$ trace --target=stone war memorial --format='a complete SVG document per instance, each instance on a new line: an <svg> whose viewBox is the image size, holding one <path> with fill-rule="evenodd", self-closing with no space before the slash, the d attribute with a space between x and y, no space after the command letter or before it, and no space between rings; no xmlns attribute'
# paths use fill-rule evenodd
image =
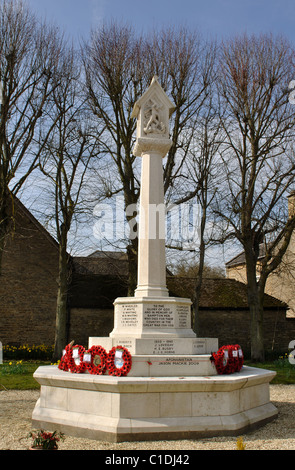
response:
<svg viewBox="0 0 295 470"><path fill-rule="evenodd" d="M40 397L35 406L32 417L34 426L61 431L70 435L105 440L112 442L150 440L185 439L244 433L277 417L277 410L269 399L269 384L274 376L274 372L243 365L242 345L218 345L218 338L197 338L191 327L191 299L170 297L166 285L165 234L165 219L157 209L164 207L162 160L168 152L172 143L169 137L169 120L175 107L159 84L158 79L154 76L150 86L134 106L133 115L137 120L137 131L134 155L141 158L141 177L139 221L138 282L134 297L117 298L114 303L114 328L108 337L90 337L87 352L83 346L70 344L66 346L60 366L40 366L33 376L41 386Z"/></svg>

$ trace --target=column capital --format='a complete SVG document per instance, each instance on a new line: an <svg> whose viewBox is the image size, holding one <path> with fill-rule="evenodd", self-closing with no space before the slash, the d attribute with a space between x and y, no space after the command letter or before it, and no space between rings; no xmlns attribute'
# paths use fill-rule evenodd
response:
<svg viewBox="0 0 295 470"><path fill-rule="evenodd" d="M143 137L139 137L136 141L133 152L134 155L140 157L145 154L159 153L163 159L168 152L172 145L172 141L170 139L166 138Z"/></svg>

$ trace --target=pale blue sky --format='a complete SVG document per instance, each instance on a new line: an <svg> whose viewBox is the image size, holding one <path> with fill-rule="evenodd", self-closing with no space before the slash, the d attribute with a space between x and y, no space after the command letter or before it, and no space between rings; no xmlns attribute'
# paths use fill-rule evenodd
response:
<svg viewBox="0 0 295 470"><path fill-rule="evenodd" d="M42 17L46 16L48 20L53 21L64 29L70 35L76 38L82 37L86 38L92 27L100 25L103 21L114 20L127 22L140 30L147 31L151 28L169 24L174 25L184 24L191 28L197 28L205 35L223 37L241 32L255 33L266 32L271 32L275 34L282 33L286 36L295 44L295 0L144 0L26 0L27 4Z"/></svg>

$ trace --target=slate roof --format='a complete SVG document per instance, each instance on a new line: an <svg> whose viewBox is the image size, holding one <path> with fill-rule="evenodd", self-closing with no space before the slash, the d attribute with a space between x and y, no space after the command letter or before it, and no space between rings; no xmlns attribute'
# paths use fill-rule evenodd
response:
<svg viewBox="0 0 295 470"><path fill-rule="evenodd" d="M18 211L23 214L23 216L28 218L33 225L35 225L38 230L43 233L43 234L54 247L58 249L59 245L55 238L49 233L46 229L34 216L24 205L16 196L13 196L14 200L15 208L16 211Z"/></svg>
<svg viewBox="0 0 295 470"><path fill-rule="evenodd" d="M231 267L243 264L245 264L245 255L244 251L243 251L226 263L225 262L226 267ZM263 242L259 247L259 254L258 259L262 259L264 257L265 253L265 245Z"/></svg>
<svg viewBox="0 0 295 470"><path fill-rule="evenodd" d="M72 257L74 269L75 273L84 274L103 275L128 276L128 261L127 254L122 252L95 252L90 255L86 257Z"/></svg>
<svg viewBox="0 0 295 470"><path fill-rule="evenodd" d="M200 307L202 309L248 309L247 290L247 285L233 279L223 278L210 279L206 278L203 281L201 290ZM170 291L181 296L192 298L194 290L195 279L191 278L184 278L177 277L169 280L169 287ZM264 309L286 309L287 305L272 296L265 294L264 297Z"/></svg>

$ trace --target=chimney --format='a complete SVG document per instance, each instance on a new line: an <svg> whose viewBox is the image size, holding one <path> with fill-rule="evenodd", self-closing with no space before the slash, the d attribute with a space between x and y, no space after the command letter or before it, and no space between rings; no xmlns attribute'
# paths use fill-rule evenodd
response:
<svg viewBox="0 0 295 470"><path fill-rule="evenodd" d="M289 194L288 199L288 210L289 218L295 216L295 190L294 190Z"/></svg>

